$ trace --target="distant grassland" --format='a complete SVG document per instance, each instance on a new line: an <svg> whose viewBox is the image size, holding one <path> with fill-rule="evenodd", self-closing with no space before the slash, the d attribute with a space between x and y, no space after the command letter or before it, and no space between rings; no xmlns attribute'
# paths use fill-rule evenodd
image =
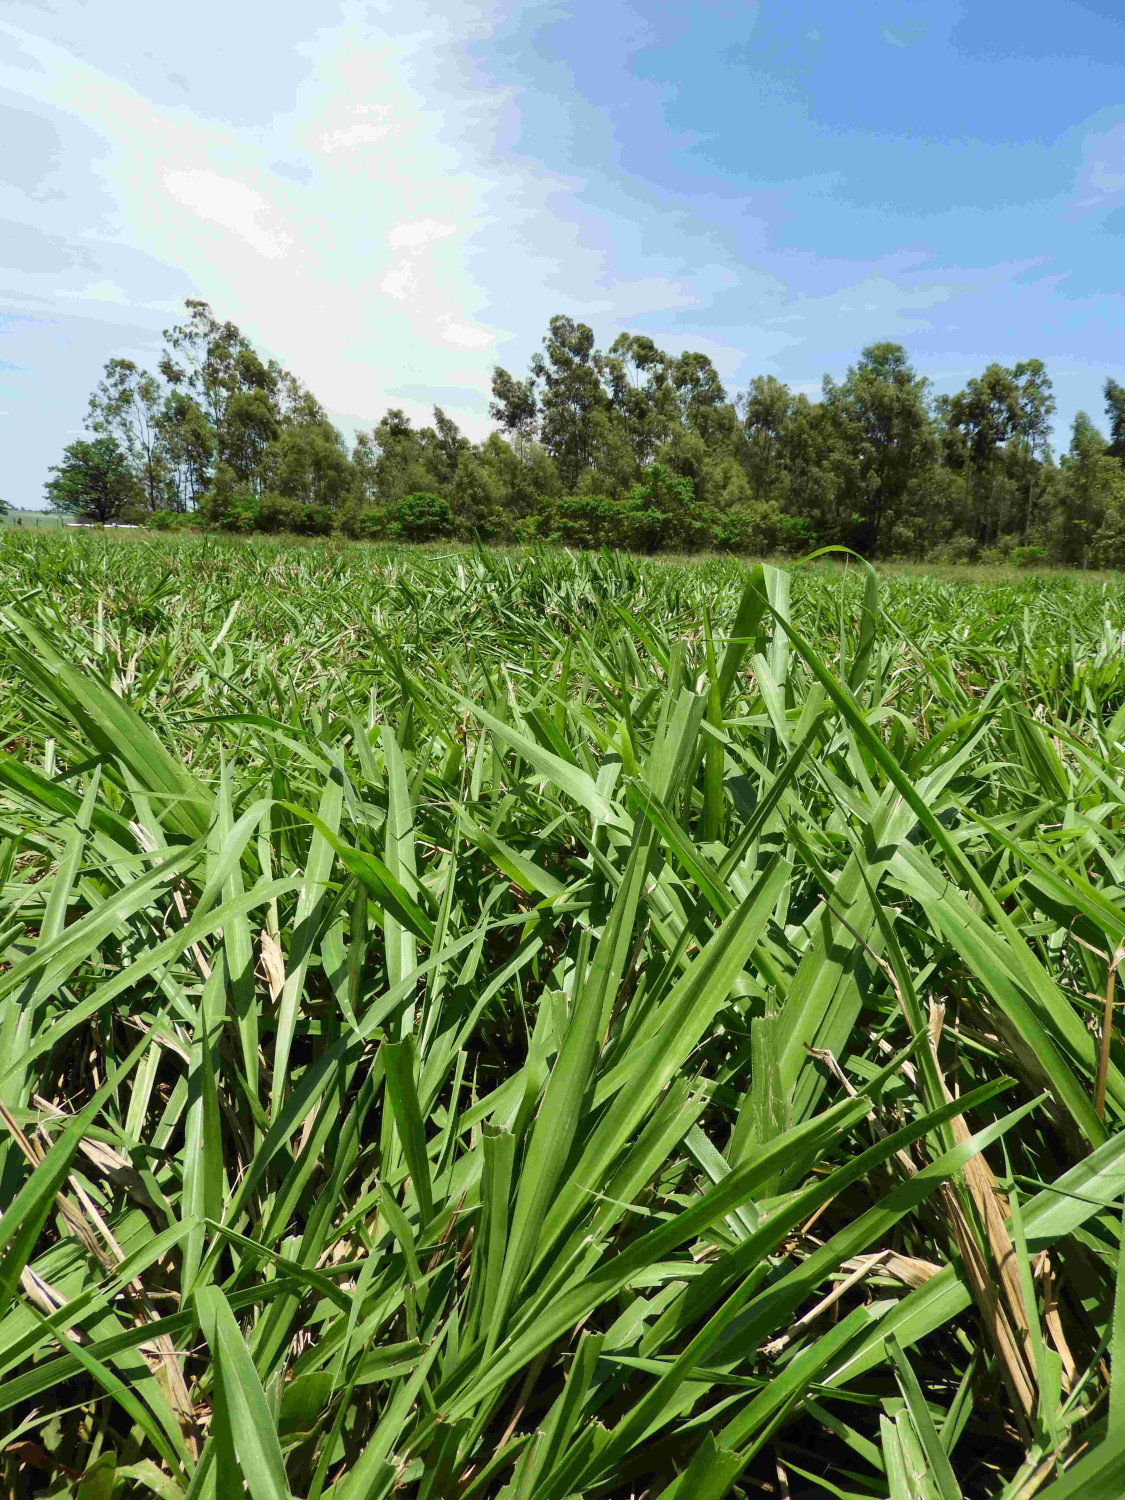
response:
<svg viewBox="0 0 1125 1500"><path fill-rule="evenodd" d="M775 567L527 552L27 532L0 537L0 1280L0 1448L12 1492L187 1496L411 1497L531 1500L829 1494L907 1500L1125 1493L1125 1293L1119 1293L1125 1163L1125 1069L1115 972L1125 948L1125 581L1118 577Z"/></svg>
<svg viewBox="0 0 1125 1500"><path fill-rule="evenodd" d="M64 524L64 520L58 513L50 511L23 511L12 509L0 517L0 523L14 529L28 529L33 530L56 529Z"/></svg>

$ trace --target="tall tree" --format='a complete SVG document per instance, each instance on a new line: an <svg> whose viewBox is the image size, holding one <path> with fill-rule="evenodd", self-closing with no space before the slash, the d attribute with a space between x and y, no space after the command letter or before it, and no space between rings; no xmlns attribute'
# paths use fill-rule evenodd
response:
<svg viewBox="0 0 1125 1500"><path fill-rule="evenodd" d="M501 367L495 367L492 373L490 415L503 432L534 438L538 417L538 403L535 391L535 381L532 376L522 382L517 380L506 370Z"/></svg>
<svg viewBox="0 0 1125 1500"><path fill-rule="evenodd" d="M862 551L877 555L886 530L899 510L910 484L933 458L934 435L927 404L928 381L916 374L902 345L892 342L879 342L864 349L856 365L848 369L845 380L837 385L829 376L824 379L824 403L840 435L856 460L850 480L851 502L859 520L853 539Z"/></svg>
<svg viewBox="0 0 1125 1500"><path fill-rule="evenodd" d="M434 424L433 429L433 445L439 469L443 482L451 482L456 474L462 456L471 450L471 445L461 432L456 422L449 418L440 406L435 405L433 409Z"/></svg>
<svg viewBox="0 0 1125 1500"><path fill-rule="evenodd" d="M1110 427L1110 439L1108 451L1113 458L1125 465L1125 387L1111 378L1107 378L1104 388L1105 408Z"/></svg>
<svg viewBox="0 0 1125 1500"><path fill-rule="evenodd" d="M444 484L451 480L446 456L442 451L437 435L432 428L415 428L403 410L392 407L370 432L358 434L353 460L357 464L369 498L384 506L394 506L405 494L440 492Z"/></svg>
<svg viewBox="0 0 1125 1500"><path fill-rule="evenodd" d="M172 509L183 511L194 509L211 481L216 445L214 430L199 402L185 390L173 389L165 398L159 419L163 451L170 470L169 502Z"/></svg>
<svg viewBox="0 0 1125 1500"><path fill-rule="evenodd" d="M218 323L208 303L198 299L185 299L189 317L186 322L164 331L166 350L160 364L161 373L171 386L185 388L195 397L217 430L222 428L227 403L233 393L242 386L238 370L238 356L251 351L248 341L233 322Z"/></svg>
<svg viewBox="0 0 1125 1500"><path fill-rule="evenodd" d="M677 398L683 423L688 429L697 433L707 442L732 435L734 413L719 375L709 357L699 352L685 352L672 362L669 373Z"/></svg>
<svg viewBox="0 0 1125 1500"><path fill-rule="evenodd" d="M675 394L669 380L669 359L649 337L622 333L614 341L602 362L602 375L612 409L621 423L631 448L637 473L649 463L658 446L670 436L669 412L675 413Z"/></svg>
<svg viewBox="0 0 1125 1500"><path fill-rule="evenodd" d="M762 500L770 493L783 457L783 442L789 423L792 397L788 387L771 375L753 378L746 392L737 403L743 419L743 429L746 441L746 462L755 500Z"/></svg>
<svg viewBox="0 0 1125 1500"><path fill-rule="evenodd" d="M262 487L301 504L339 510L353 498L356 482L356 472L349 458L344 440L330 423L309 421L285 426L268 446L261 460Z"/></svg>
<svg viewBox="0 0 1125 1500"><path fill-rule="evenodd" d="M1042 362L1036 358L1017 363L1011 371L1016 388L1017 416L1014 435L1018 465L1021 470L1022 532L1026 544L1035 518L1038 483L1044 461L1049 454L1050 424L1056 409L1052 383Z"/></svg>
<svg viewBox="0 0 1125 1500"><path fill-rule="evenodd" d="M1055 550L1060 560L1086 567L1097 558L1093 555L1095 542L1104 529L1111 531L1125 507L1125 477L1117 460L1108 453L1105 439L1086 412L1080 411L1075 416L1068 453L1062 458L1056 528ZM1104 527L1108 516L1111 522L1110 528Z"/></svg>
<svg viewBox="0 0 1125 1500"><path fill-rule="evenodd" d="M602 358L595 349L593 332L588 326L565 317L551 317L548 334L543 339L544 354L534 356L531 365L532 378L543 387L539 398L541 440L558 465L564 484L573 489L583 471L590 466L593 458L593 415L609 403L601 382Z"/></svg>
<svg viewBox="0 0 1125 1500"><path fill-rule="evenodd" d="M964 455L970 472L973 503L972 531L979 542L990 542L999 532L1003 510L998 493L1003 448L1018 430L1021 418L1019 388L1010 369L993 362L978 378L970 379L965 389L952 397L948 405L949 427L959 430L964 440Z"/></svg>
<svg viewBox="0 0 1125 1500"><path fill-rule="evenodd" d="M163 392L159 380L129 359L113 358L107 363L103 376L90 397L86 426L97 435L113 439L124 453L142 487L150 511L160 509L167 502L171 476L162 423Z"/></svg>

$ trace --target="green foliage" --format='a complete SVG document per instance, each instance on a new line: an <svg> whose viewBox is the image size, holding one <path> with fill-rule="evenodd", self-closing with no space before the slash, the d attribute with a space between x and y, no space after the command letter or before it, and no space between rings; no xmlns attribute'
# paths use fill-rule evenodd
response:
<svg viewBox="0 0 1125 1500"><path fill-rule="evenodd" d="M78 439L66 447L61 464L48 470L51 476L44 487L51 509L87 521L104 524L116 521L130 521L138 516L142 502L142 492L125 454L113 437L103 435L90 441Z"/></svg>
<svg viewBox="0 0 1125 1500"><path fill-rule="evenodd" d="M815 547L817 540L811 521L805 517L781 513L777 519L777 531L779 549L792 555L811 550Z"/></svg>
<svg viewBox="0 0 1125 1500"><path fill-rule="evenodd" d="M706 537L706 524L695 512L692 480L674 474L662 463L653 463L644 473L640 482L629 490L624 499L622 509L628 544L639 550L653 552L662 545L695 546Z"/></svg>
<svg viewBox="0 0 1125 1500"><path fill-rule="evenodd" d="M4 531L1 542L0 691L0 1360L0 1444L12 1493L513 1500L776 1493L912 1497L1119 1494L1125 1467L1122 1415L1125 1046L1112 1017L1122 918L1125 583L1034 572L958 583L912 570L881 579L853 558L786 571L726 559L682 566L605 552L371 549L324 540ZM703 504L650 472L645 507ZM227 505L268 503L226 466Z"/></svg>
<svg viewBox="0 0 1125 1500"><path fill-rule="evenodd" d="M205 522L225 531L248 532L256 530L261 502L260 497L246 480L241 480L229 464L220 461L216 466L210 485L200 505L200 515Z"/></svg>
<svg viewBox="0 0 1125 1500"><path fill-rule="evenodd" d="M405 495L390 508L388 535L414 542L423 542L450 535L453 528L453 516L449 503L439 495L423 492Z"/></svg>
<svg viewBox="0 0 1125 1500"><path fill-rule="evenodd" d="M366 506L364 507L351 507L341 513L339 519L340 529L343 534L353 539L370 541L384 539L388 534L389 521L386 508L381 506Z"/></svg>
<svg viewBox="0 0 1125 1500"><path fill-rule="evenodd" d="M185 532L199 528L199 518L192 513L168 510L157 510L149 513L145 520L145 525L150 529L163 532Z"/></svg>
<svg viewBox="0 0 1125 1500"><path fill-rule="evenodd" d="M623 545L625 529L621 505L605 496L581 494L541 498L535 522L535 534L550 543L561 546L583 548L598 548L604 545Z"/></svg>
<svg viewBox="0 0 1125 1500"><path fill-rule="evenodd" d="M299 535L328 535L333 531L335 523L334 511L328 505L302 501L293 497L266 492L260 499L256 520L256 529L266 532L292 532Z"/></svg>
<svg viewBox="0 0 1125 1500"><path fill-rule="evenodd" d="M820 401L792 391L773 376L754 377L744 392L729 394L711 360L699 351L668 354L646 336L622 333L603 351L589 325L555 316L524 377L494 368L490 412L498 430L472 443L438 404L425 426L393 407L348 445L315 397L275 361L262 359L234 323L219 321L205 302L189 298L184 322L167 330L157 375L125 359L111 359L90 400L87 423L95 437L114 444L135 487L130 510L196 512L202 525L218 530L328 534L371 540L441 537L499 542L536 537L579 548L620 547L646 553L707 551L799 556L820 546L845 545L869 557L1004 559L1013 548L1043 548L1051 564L1116 567L1125 563L1125 389L1110 379L1105 387L1109 440L1080 415L1068 454L1056 465L1048 443L1055 406L1048 372L1037 358L990 366L953 395L935 395L900 344L884 341L864 347L841 381L825 376ZM452 519L409 519L416 495L437 497Z"/></svg>
<svg viewBox="0 0 1125 1500"><path fill-rule="evenodd" d="M1041 566L1048 562L1048 555L1045 548L1035 545L1014 547L1009 553L1007 561L1013 566L1022 569Z"/></svg>
<svg viewBox="0 0 1125 1500"><path fill-rule="evenodd" d="M485 540L504 537L509 527L503 504L502 490L497 476L488 464L474 454L462 453L449 488L449 500L456 534L465 541L475 536Z"/></svg>

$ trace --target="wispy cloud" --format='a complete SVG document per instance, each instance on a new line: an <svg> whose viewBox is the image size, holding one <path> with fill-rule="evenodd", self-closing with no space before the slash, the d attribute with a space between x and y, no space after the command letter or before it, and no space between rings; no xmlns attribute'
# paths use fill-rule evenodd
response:
<svg viewBox="0 0 1125 1500"><path fill-rule="evenodd" d="M1080 164L1071 207L1080 210L1089 209L1120 201L1125 192L1125 120L1104 131L1089 133L1083 138Z"/></svg>

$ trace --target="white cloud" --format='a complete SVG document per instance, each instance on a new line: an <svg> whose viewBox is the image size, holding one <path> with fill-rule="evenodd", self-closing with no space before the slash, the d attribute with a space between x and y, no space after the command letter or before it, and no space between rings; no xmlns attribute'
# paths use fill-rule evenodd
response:
<svg viewBox="0 0 1125 1500"><path fill-rule="evenodd" d="M320 150L326 154L379 143L387 137L390 129L386 119L390 112L387 106L360 105L353 106L351 113L352 123L323 131L319 139Z"/></svg>
<svg viewBox="0 0 1125 1500"><path fill-rule="evenodd" d="M387 295L401 302L409 300L417 289L417 278L415 268L411 261L405 259L392 267L379 283L379 289Z"/></svg>
<svg viewBox="0 0 1125 1500"><path fill-rule="evenodd" d="M431 218L427 218L416 222L399 224L392 228L387 237L390 248L395 251L412 251L417 250L457 232L456 224L444 223Z"/></svg>
<svg viewBox="0 0 1125 1500"><path fill-rule="evenodd" d="M483 349L496 342L499 336L495 331L485 328L459 323L449 320L443 324L443 337L446 343L454 347L468 349Z"/></svg>
<svg viewBox="0 0 1125 1500"><path fill-rule="evenodd" d="M706 303L717 282L729 285L729 280L721 272L716 279L713 268L701 268L689 283L683 280L654 276L621 278L610 281L604 288L601 295L590 298L575 308L584 316L609 315L616 321L625 320L648 314L697 306Z"/></svg>
<svg viewBox="0 0 1125 1500"><path fill-rule="evenodd" d="M55 232L81 242L93 258L68 290L104 317L166 302L166 292L135 289L111 260L125 248L170 271L301 376L336 415L377 420L392 388L463 390L466 404L448 409L474 435L482 435L493 359L519 368L554 312L590 320L606 343L624 326L651 333L671 349L710 346L677 325L744 280L683 201L658 208L622 197L618 211L585 207L586 183L499 147L519 111L518 94L472 70L467 48L513 14L485 0L447 0L410 11L343 2L341 18L288 45L301 66L285 86L267 71L247 82L236 127L183 105L160 103L155 59L115 75L83 59L100 52L86 40L81 58L39 35L34 13L22 33L0 22L0 39L11 40L10 61L0 60L0 86L68 130ZM49 276L14 278L0 272L0 284L50 309L67 293ZM714 345L729 379L742 353L730 343ZM217 0L197 0L200 24L221 14ZM111 283L123 290L121 303L90 291ZM407 412L418 419L428 410L421 399ZM576 129L585 105L572 100ZM555 142L564 169L568 143Z"/></svg>
<svg viewBox="0 0 1125 1500"><path fill-rule="evenodd" d="M887 45L897 48L903 48L907 45L905 41L888 28L884 28L882 32L883 39Z"/></svg>
<svg viewBox="0 0 1125 1500"><path fill-rule="evenodd" d="M234 234L268 260L283 257L292 242L289 236L268 225L273 216L270 206L264 197L241 182L206 168L171 169L164 174L164 184L173 200L185 207L202 219Z"/></svg>

